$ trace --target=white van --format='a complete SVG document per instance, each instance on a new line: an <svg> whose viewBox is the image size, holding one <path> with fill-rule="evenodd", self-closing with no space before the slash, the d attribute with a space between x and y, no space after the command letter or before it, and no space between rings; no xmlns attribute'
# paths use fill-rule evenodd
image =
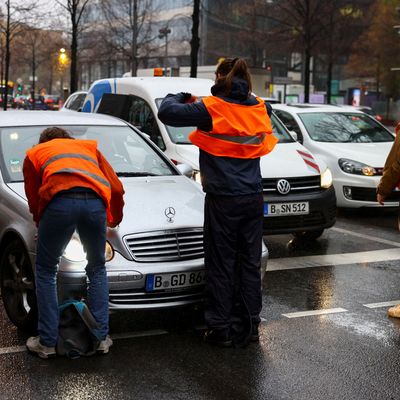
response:
<svg viewBox="0 0 400 400"><path fill-rule="evenodd" d="M316 158L294 139L277 117L273 114L272 121L275 136L279 137L279 142L271 153L261 159L261 171L263 180L264 202L264 234L292 233L298 237L314 239L320 236L324 229L334 225L336 217L336 199L330 171L324 163ZM190 143L188 136L194 127L177 128L164 125L157 117L158 108L162 100L168 93L187 92L199 97L211 95L210 89L214 82L207 79L172 77L138 77L134 78L117 78L95 81L90 87L83 106L82 112L96 112L114 115L127 121L149 135L152 141L158 145L174 163L187 163L193 168L195 179L199 176L198 148Z"/></svg>

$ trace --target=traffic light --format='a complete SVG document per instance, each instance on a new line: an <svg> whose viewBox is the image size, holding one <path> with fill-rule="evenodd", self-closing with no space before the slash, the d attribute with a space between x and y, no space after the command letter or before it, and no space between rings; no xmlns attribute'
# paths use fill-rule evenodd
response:
<svg viewBox="0 0 400 400"><path fill-rule="evenodd" d="M22 94L23 88L24 87L20 84L18 84L17 87L17 92L18 94Z"/></svg>

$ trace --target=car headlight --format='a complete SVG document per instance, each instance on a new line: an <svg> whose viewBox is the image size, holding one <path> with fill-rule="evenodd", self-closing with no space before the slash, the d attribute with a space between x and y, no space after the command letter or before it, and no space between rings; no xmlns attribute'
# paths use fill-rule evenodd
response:
<svg viewBox="0 0 400 400"><path fill-rule="evenodd" d="M112 260L114 256L114 250L111 244L107 241L106 240L105 253L105 261L107 262Z"/></svg>
<svg viewBox="0 0 400 400"><path fill-rule="evenodd" d="M327 169L321 174L321 187L324 188L328 188L332 186L333 178L332 179L332 174L329 168L325 168Z"/></svg>
<svg viewBox="0 0 400 400"><path fill-rule="evenodd" d="M82 244L78 235L74 234L71 239L66 248L64 252L63 257L73 262L81 262L86 260L86 252L85 252ZM114 256L114 250L110 243L106 240L105 253L105 261L107 262L112 260Z"/></svg>
<svg viewBox="0 0 400 400"><path fill-rule="evenodd" d="M83 246L78 235L74 234L72 237L65 250L63 256L70 261L75 262L80 262L86 260L86 254L83 248Z"/></svg>
<svg viewBox="0 0 400 400"><path fill-rule="evenodd" d="M341 169L345 172L350 174L354 174L367 176L371 176L380 175L380 169L377 169L373 167L367 165L363 163L348 159L342 158L338 160L338 162Z"/></svg>
<svg viewBox="0 0 400 400"><path fill-rule="evenodd" d="M201 175L199 170L193 170L192 177L192 179L196 181L197 183L201 184Z"/></svg>

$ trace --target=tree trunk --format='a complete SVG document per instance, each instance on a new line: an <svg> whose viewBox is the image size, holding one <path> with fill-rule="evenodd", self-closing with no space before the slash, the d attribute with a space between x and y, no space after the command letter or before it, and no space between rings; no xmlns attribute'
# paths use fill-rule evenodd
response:
<svg viewBox="0 0 400 400"><path fill-rule="evenodd" d="M309 103L310 93L310 66L311 56L310 51L307 47L305 51L305 55L304 78L304 101L305 103Z"/></svg>
<svg viewBox="0 0 400 400"><path fill-rule="evenodd" d="M328 64L327 75L327 94L326 98L327 104L331 104L331 99L332 93L331 89L332 81L333 63L332 60L329 60Z"/></svg>
<svg viewBox="0 0 400 400"><path fill-rule="evenodd" d="M77 37L78 33L78 28L75 22L72 27L71 53L70 78L70 93L74 93L77 89L77 59L78 39ZM64 97L64 93L62 93L63 98Z"/></svg>
<svg viewBox="0 0 400 400"><path fill-rule="evenodd" d="M137 56L137 51L138 29L138 7L137 0L133 0L133 15L132 34L131 55L131 75L132 77L137 76L138 63Z"/></svg>
<svg viewBox="0 0 400 400"><path fill-rule="evenodd" d="M200 0L194 0L192 19L193 23L191 33L192 31L192 37L190 42L191 46L191 50L190 57L191 62L190 77L196 78L197 76L198 57L198 53L200 46L199 30L200 10Z"/></svg>
<svg viewBox="0 0 400 400"><path fill-rule="evenodd" d="M10 41L11 39L10 34L11 36L10 27L10 17L11 19L10 12L10 1L7 1L7 12L6 33L6 43L5 64L4 89L3 96L3 108L5 112L7 109L7 105L8 85L9 76L10 58Z"/></svg>
<svg viewBox="0 0 400 400"><path fill-rule="evenodd" d="M32 80L31 93L33 109L35 109L35 85L36 67L36 59L35 48L35 44L33 44L32 53Z"/></svg>

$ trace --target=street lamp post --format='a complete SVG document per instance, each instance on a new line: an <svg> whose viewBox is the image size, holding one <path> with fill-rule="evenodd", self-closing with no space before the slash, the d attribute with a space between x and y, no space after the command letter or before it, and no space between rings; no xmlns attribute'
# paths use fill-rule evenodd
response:
<svg viewBox="0 0 400 400"><path fill-rule="evenodd" d="M60 75L61 97L64 102L64 75L65 69L68 63L68 56L65 49L64 48L60 48L58 58L58 65L60 73Z"/></svg>
<svg viewBox="0 0 400 400"><path fill-rule="evenodd" d="M159 29L159 37L160 39L165 38L165 44L164 63L164 76L167 76L167 66L168 48L168 34L172 33L171 32L171 29L167 27Z"/></svg>

